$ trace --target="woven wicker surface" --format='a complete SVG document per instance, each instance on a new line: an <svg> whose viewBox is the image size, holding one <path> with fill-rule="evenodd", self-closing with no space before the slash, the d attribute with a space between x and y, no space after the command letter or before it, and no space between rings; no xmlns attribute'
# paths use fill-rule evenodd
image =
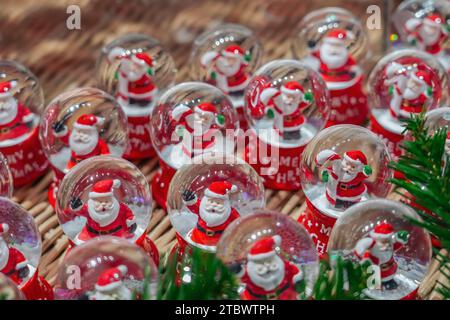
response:
<svg viewBox="0 0 450 320"><path fill-rule="evenodd" d="M56 0L27 1L23 0L2 0L0 6L0 59L13 59L27 66L38 76L43 86L47 102L61 92L75 87L95 85L93 70L101 46L120 35L131 32L142 32L159 38L173 56L179 71L177 76L179 81L187 80L186 65L192 39L206 28L223 21L241 23L256 31L264 47L263 61L284 57L290 57L289 38L295 25L306 12L318 7L321 1L267 0L216 1L172 0L131 0L127 1L89 0L74 1ZM33 185L16 190L13 198L34 216L43 238L43 253L39 271L50 283L54 283L59 264L68 245L68 240L58 223L54 210L47 202L47 189L52 179L50 172ZM170 249L176 238L165 211L155 205L148 232L162 253ZM267 207L290 215L296 219L301 212L304 199L302 192L291 192L266 190ZM429 277L422 285L420 293L423 298L439 298L432 290L437 280L444 280L437 269L438 264L434 261ZM81 30L68 30L66 26L66 7L77 3L81 9ZM159 165L156 158L137 163L150 181ZM355 7L348 1L322 1L330 5L342 4L350 9Z"/></svg>

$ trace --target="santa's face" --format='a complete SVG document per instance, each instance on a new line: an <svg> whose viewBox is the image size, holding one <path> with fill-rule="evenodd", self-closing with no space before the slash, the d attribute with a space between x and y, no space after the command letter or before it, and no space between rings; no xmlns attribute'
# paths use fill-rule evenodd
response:
<svg viewBox="0 0 450 320"><path fill-rule="evenodd" d="M383 239L377 239L375 245L372 250L372 254L379 259L380 265L389 261L393 254L393 245L390 238L385 238Z"/></svg>
<svg viewBox="0 0 450 320"><path fill-rule="evenodd" d="M99 135L97 129L91 129L77 128L75 126L70 134L69 141L69 145L72 151L73 151L78 155L85 155L93 151L97 145L99 140Z"/></svg>
<svg viewBox="0 0 450 320"><path fill-rule="evenodd" d="M414 77L410 77L407 83L407 85L403 94L403 97L408 100L412 100L417 98L425 91L425 87L423 83L419 81Z"/></svg>
<svg viewBox="0 0 450 320"><path fill-rule="evenodd" d="M343 172L343 176L341 180L343 182L348 182L353 180L358 174L361 170L361 166L344 158L341 163L341 167Z"/></svg>
<svg viewBox="0 0 450 320"><path fill-rule="evenodd" d="M18 110L18 104L15 98L13 97L10 97L6 98L0 98L0 124L6 124L10 122L16 117Z"/></svg>
<svg viewBox="0 0 450 320"><path fill-rule="evenodd" d="M250 279L252 283L268 291L276 288L282 281L285 275L284 262L277 254L272 256L265 259L255 261L249 260L247 263L247 272Z"/></svg>
<svg viewBox="0 0 450 320"><path fill-rule="evenodd" d="M423 24L419 30L419 33L422 40L425 45L433 45L437 43L440 39L441 32L441 28L439 25L433 24L425 24L427 23Z"/></svg>
<svg viewBox="0 0 450 320"><path fill-rule="evenodd" d="M194 131L194 135L201 135L205 133L211 128L213 121L212 115L208 114L199 112L195 112L194 114L186 119L187 121L188 126L190 126Z"/></svg>
<svg viewBox="0 0 450 320"><path fill-rule="evenodd" d="M126 75L127 79L132 82L136 81L140 79L146 74L147 70L147 66L142 64L137 63L129 59L124 59L121 63L120 67L121 71L122 72Z"/></svg>
<svg viewBox="0 0 450 320"><path fill-rule="evenodd" d="M118 200L113 196L105 196L101 197L96 197L88 200L88 206L89 216L96 222L100 225L103 226L107 225L114 221L118 215L120 206Z"/></svg>
<svg viewBox="0 0 450 320"><path fill-rule="evenodd" d="M0 235L0 270L4 268L6 265L8 261L9 257L9 248L5 240Z"/></svg>
<svg viewBox="0 0 450 320"><path fill-rule="evenodd" d="M288 115L293 113L297 110L299 105L301 101L301 98L300 93L282 93L281 98L282 102L282 106L281 107L285 115Z"/></svg>
<svg viewBox="0 0 450 320"><path fill-rule="evenodd" d="M122 282L119 286L107 291L97 291L90 297L91 299L100 300L131 300L132 296L132 294L131 290L126 287Z"/></svg>
<svg viewBox="0 0 450 320"><path fill-rule="evenodd" d="M208 197L210 196L204 196L201 201L200 205L199 214L201 218L208 226L212 227L220 225L227 221L230 215L231 211L231 202L227 199Z"/></svg>
<svg viewBox="0 0 450 320"><path fill-rule="evenodd" d="M217 59L216 64L218 71L228 77L236 75L240 69L242 61L239 57L229 56L222 56Z"/></svg>
<svg viewBox="0 0 450 320"><path fill-rule="evenodd" d="M319 52L321 61L331 69L336 69L344 66L347 61L349 56L349 52L344 43L340 44L341 43L329 43L325 42L321 44Z"/></svg>

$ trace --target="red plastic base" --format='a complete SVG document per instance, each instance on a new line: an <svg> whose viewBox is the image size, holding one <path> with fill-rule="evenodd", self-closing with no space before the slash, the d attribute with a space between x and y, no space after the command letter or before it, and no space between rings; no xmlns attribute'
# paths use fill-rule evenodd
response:
<svg viewBox="0 0 450 320"><path fill-rule="evenodd" d="M39 138L38 128L35 128L31 135L24 141L16 145L0 148L0 152L6 157L14 180L14 187L19 187L31 183L45 173L48 167L48 161L42 150Z"/></svg>
<svg viewBox="0 0 450 320"><path fill-rule="evenodd" d="M245 145L244 160L252 166L263 179L266 188L280 190L298 190L301 188L300 177L300 161L304 146L293 148L280 148L268 145L257 137L253 137L251 141ZM264 158L261 154L260 150L265 150L262 155L267 154ZM256 132L252 134L256 136Z"/></svg>
<svg viewBox="0 0 450 320"><path fill-rule="evenodd" d="M129 145L127 150L124 155L124 158L132 160L153 157L157 154L151 144L150 133L150 116L132 117L128 116L129 141Z"/></svg>
<svg viewBox="0 0 450 320"><path fill-rule="evenodd" d="M297 221L303 225L310 235L316 246L316 248L320 258L327 252L327 246L330 234L333 227L337 219L324 214L317 209L308 199L306 199L307 207L305 211L301 213Z"/></svg>
<svg viewBox="0 0 450 320"><path fill-rule="evenodd" d="M38 275L38 270L36 270L32 278L27 281L26 283L21 286L21 290L25 296L29 300L53 300L54 298L53 289L51 285L42 277Z"/></svg>
<svg viewBox="0 0 450 320"><path fill-rule="evenodd" d="M165 210L167 207L167 198L169 186L172 179L176 172L176 170L171 167L164 162L160 159L159 164L160 162L160 168L153 178L151 182L153 198L158 204L162 208Z"/></svg>

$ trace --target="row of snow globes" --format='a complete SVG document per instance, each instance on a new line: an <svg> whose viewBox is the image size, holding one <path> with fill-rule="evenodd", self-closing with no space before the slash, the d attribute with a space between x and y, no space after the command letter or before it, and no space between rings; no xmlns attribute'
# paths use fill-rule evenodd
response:
<svg viewBox="0 0 450 320"><path fill-rule="evenodd" d="M190 64L192 77L210 83L190 82L173 86L175 71L173 60L157 41L142 35L130 35L119 39L104 48L97 67L100 86L116 98L98 89L82 88L60 95L51 102L39 120L44 98L36 78L25 68L13 62L0 62L1 150L7 156L16 186L30 182L43 173L49 161L55 173L55 180L49 192L49 200L56 208L59 220L73 247L66 257L74 259L67 267L78 266L89 280L81 286L89 299L129 297L144 275L143 266L158 261L157 249L146 235L152 208L150 189L144 177L134 165L120 158L136 159L151 156L156 149L162 169L151 182L155 200L167 209L181 246L194 246L214 252L242 276L242 297L246 299L295 298L295 282L308 276L309 291L317 272L318 255L335 252L371 262L380 268L380 285L370 296L396 299L410 297L425 275L431 252L427 234L407 223L407 217L417 217L407 207L374 198L384 198L390 190L387 180L393 174L388 167L390 155L399 156L397 145L403 138L400 120L425 109L430 111L431 126L449 124L449 111L439 107L447 96L446 70L430 53L445 61L445 51L425 53L413 50L394 51L378 62L369 79L369 100L364 92L361 66L367 53L367 38L359 21L343 9L329 8L306 15L293 46L296 57L302 60L275 60L257 69L261 54L260 46L251 31L241 26L227 25L202 34L195 42ZM2 221L3 259L0 264L28 297L48 298L48 287L35 271L40 252L37 229L34 237L16 234L14 221ZM254 212L264 207L264 185L270 188L295 190L302 187L307 198L307 209L298 217L301 225L279 214ZM435 10L413 17L420 20L414 33L416 45L425 41L420 32L445 31L448 8L436 2ZM142 254L138 263L132 263L102 237L124 238L138 245ZM63 286L70 282L62 281L58 292L66 298L80 295ZM231 156L242 139L244 162ZM351 124L362 124L370 114L372 131ZM102 250L118 257L102 264ZM20 277L18 267L29 264L26 276ZM215 154L225 154L217 164L208 160ZM339 223L352 212L351 224ZM37 248L33 257L26 256L30 247ZM61 278L69 276L63 266ZM73 251L87 261L77 260ZM238 130L250 128L248 135ZM13 206L8 199L4 206Z"/></svg>

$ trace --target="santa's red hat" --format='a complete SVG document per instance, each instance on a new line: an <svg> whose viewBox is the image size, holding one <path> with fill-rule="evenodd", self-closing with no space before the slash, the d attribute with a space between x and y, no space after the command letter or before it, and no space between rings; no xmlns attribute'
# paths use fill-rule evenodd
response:
<svg viewBox="0 0 450 320"><path fill-rule="evenodd" d="M74 128L81 129L95 129L97 132L97 127L102 125L103 124L105 119L103 117L99 117L92 114L85 114L80 116L74 124Z"/></svg>
<svg viewBox="0 0 450 320"><path fill-rule="evenodd" d="M247 256L248 260L255 261L268 258L277 254L275 250L276 247L281 245L281 237L277 235L274 236L260 239L253 244Z"/></svg>
<svg viewBox="0 0 450 320"><path fill-rule="evenodd" d="M450 131L447 132L446 143L450 143Z"/></svg>
<svg viewBox="0 0 450 320"><path fill-rule="evenodd" d="M96 290L102 292L113 290L119 287L122 283L128 271L126 265L120 265L114 268L108 269L102 272L99 277L95 286Z"/></svg>
<svg viewBox="0 0 450 320"><path fill-rule="evenodd" d="M13 90L17 85L17 81L1 81L0 84L0 98L7 98L13 96Z"/></svg>
<svg viewBox="0 0 450 320"><path fill-rule="evenodd" d="M294 81L291 81L286 83L281 87L280 91L287 94L302 95L304 90L303 88L298 82Z"/></svg>
<svg viewBox="0 0 450 320"><path fill-rule="evenodd" d="M325 36L323 41L327 43L334 44L344 44L346 40L353 40L354 38L354 34L349 31L342 29L332 29Z"/></svg>
<svg viewBox="0 0 450 320"><path fill-rule="evenodd" d="M426 17L423 21L424 24L435 27L442 27L443 23L444 25L444 20L439 14L435 13Z"/></svg>
<svg viewBox="0 0 450 320"><path fill-rule="evenodd" d="M238 45L229 45L223 50L222 51L222 55L225 56L231 57L242 58L244 57L244 50Z"/></svg>
<svg viewBox="0 0 450 320"><path fill-rule="evenodd" d="M429 74L426 71L420 70L418 71L417 71L411 75L416 81L421 83L426 86L429 87L431 86L431 78Z"/></svg>
<svg viewBox="0 0 450 320"><path fill-rule="evenodd" d="M89 198L94 198L112 196L115 188L116 190L121 184L120 180L116 179L109 179L107 180L103 180L95 183L93 187L92 186L92 190L89 194Z"/></svg>
<svg viewBox="0 0 450 320"><path fill-rule="evenodd" d="M217 181L212 183L211 183L204 193L207 197L226 199L228 199L230 193L234 193L237 192L237 186L225 181Z"/></svg>
<svg viewBox="0 0 450 320"><path fill-rule="evenodd" d="M392 225L390 223L384 222L375 227L370 233L371 237L376 240L381 239L386 239L392 237L394 233L394 229Z"/></svg>
<svg viewBox="0 0 450 320"><path fill-rule="evenodd" d="M215 118L215 117L217 113L217 109L215 105L209 102L205 102L198 105L194 108L195 112L205 115L206 115L211 118Z"/></svg>
<svg viewBox="0 0 450 320"><path fill-rule="evenodd" d="M150 67L153 65L153 61L151 57L146 53L138 53L136 54L131 56L131 60L136 63L140 65Z"/></svg>
<svg viewBox="0 0 450 320"><path fill-rule="evenodd" d="M367 165L367 159L365 155L362 151L356 150L351 150L353 151L349 151L345 152L344 157L346 160L357 165Z"/></svg>
<svg viewBox="0 0 450 320"><path fill-rule="evenodd" d="M0 226L0 235L4 234L4 233L8 232L9 228L9 225L5 223L1 223Z"/></svg>
<svg viewBox="0 0 450 320"><path fill-rule="evenodd" d="M216 51L209 51L204 54L201 58L201 63L204 67L208 65L222 56L227 57L231 57L240 58L242 61L242 63L245 63L245 53L243 49L238 45L232 44L223 49L220 53Z"/></svg>

